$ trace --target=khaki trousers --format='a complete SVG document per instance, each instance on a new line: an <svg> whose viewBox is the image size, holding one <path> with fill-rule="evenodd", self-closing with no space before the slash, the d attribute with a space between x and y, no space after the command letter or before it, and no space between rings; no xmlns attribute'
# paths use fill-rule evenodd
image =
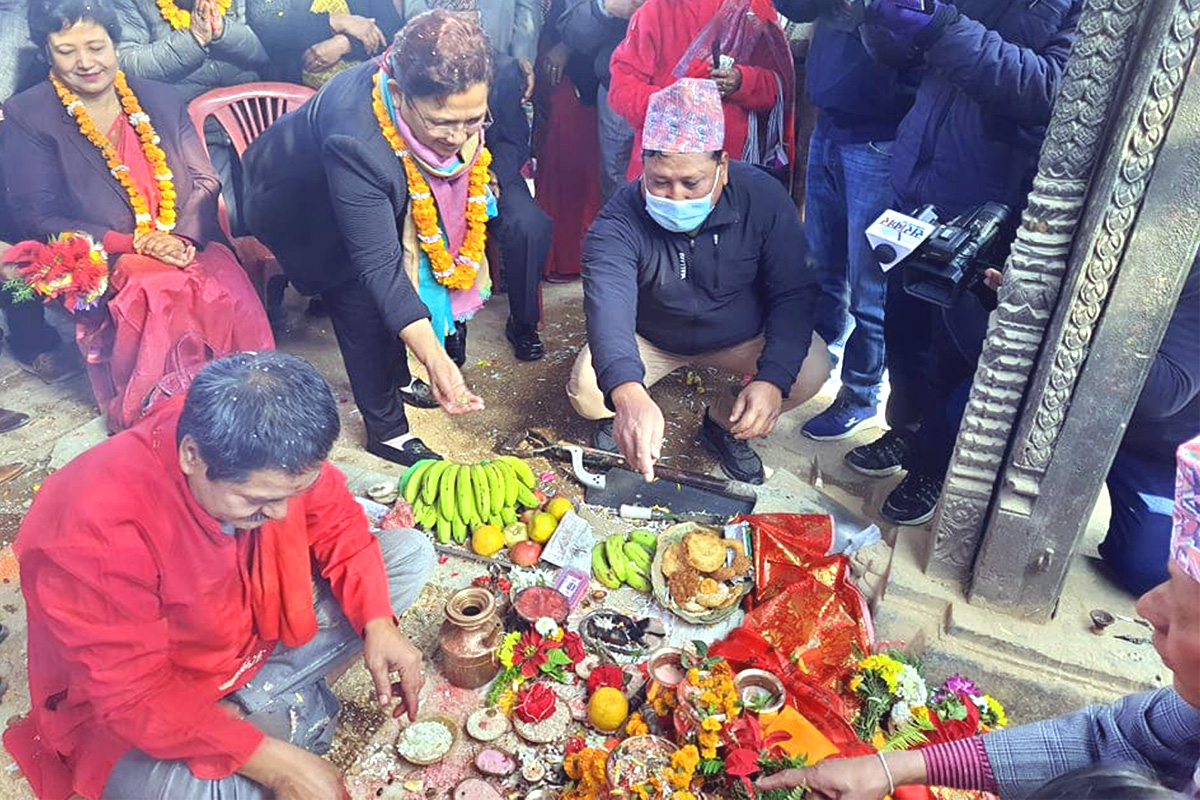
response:
<svg viewBox="0 0 1200 800"><path fill-rule="evenodd" d="M714 392L710 410L713 420L727 429L733 405L741 386L741 376L754 373L765 339L761 336L726 348L687 356L664 351L640 336L635 336L644 370L644 385L650 387L680 367L712 367L736 377L737 381ZM567 389L569 399L576 412L585 419L598 420L615 416L605 405L603 394L598 385L589 346L585 346L580 352L573 366ZM788 397L783 400L782 410L786 412L813 397L823 386L831 371L831 363L825 342L814 333L806 356Z"/></svg>

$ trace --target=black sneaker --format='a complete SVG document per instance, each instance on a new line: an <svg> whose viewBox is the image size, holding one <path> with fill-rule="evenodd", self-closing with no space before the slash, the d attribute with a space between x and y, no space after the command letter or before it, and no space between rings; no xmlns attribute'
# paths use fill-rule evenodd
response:
<svg viewBox="0 0 1200 800"><path fill-rule="evenodd" d="M396 391L404 403L418 408L429 409L439 408L439 404L433 395L430 385L420 378L414 378L407 388L401 388Z"/></svg>
<svg viewBox="0 0 1200 800"><path fill-rule="evenodd" d="M404 466L410 466L423 459L442 460L442 456L431 450L418 438L412 438L398 448L379 442L368 441L366 450L373 455Z"/></svg>
<svg viewBox="0 0 1200 800"><path fill-rule="evenodd" d="M527 362L539 360L544 357L544 348L537 330L536 326L521 325L510 319L506 324L505 333L506 337L512 346L515 356L518 360Z"/></svg>
<svg viewBox="0 0 1200 800"><path fill-rule="evenodd" d="M942 481L919 472L910 472L889 495L882 506L881 513L884 518L895 524L913 526L921 525L930 520L934 514L942 488Z"/></svg>
<svg viewBox="0 0 1200 800"><path fill-rule="evenodd" d="M871 477L885 477L898 473L903 467L903 460L909 450L906 438L893 430L889 430L878 439L871 443L853 448L845 454L844 459L848 466L856 472Z"/></svg>
<svg viewBox="0 0 1200 800"><path fill-rule="evenodd" d="M444 342L444 349L447 354L458 367L462 368L466 360L466 350L467 326L465 322L456 322L454 333L447 335Z"/></svg>
<svg viewBox="0 0 1200 800"><path fill-rule="evenodd" d="M698 437L701 444L707 449L717 455L723 472L732 479L760 486L766 479L761 459L746 441L738 439L715 423L706 411Z"/></svg>
<svg viewBox="0 0 1200 800"><path fill-rule="evenodd" d="M613 420L609 418L597 422L591 437L590 443L592 448L598 450L615 453L619 453L619 449L613 436Z"/></svg>

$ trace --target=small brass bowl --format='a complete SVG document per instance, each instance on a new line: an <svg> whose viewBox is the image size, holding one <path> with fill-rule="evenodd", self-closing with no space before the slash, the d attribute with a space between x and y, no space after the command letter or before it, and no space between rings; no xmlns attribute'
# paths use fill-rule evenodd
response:
<svg viewBox="0 0 1200 800"><path fill-rule="evenodd" d="M782 683L775 675L761 669L747 669L736 674L734 682L740 702L744 708L759 714L777 712L781 710L786 700L786 690Z"/></svg>

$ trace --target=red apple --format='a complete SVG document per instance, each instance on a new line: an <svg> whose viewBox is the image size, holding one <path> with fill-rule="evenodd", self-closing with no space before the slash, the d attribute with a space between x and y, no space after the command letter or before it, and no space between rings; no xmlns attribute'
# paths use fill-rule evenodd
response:
<svg viewBox="0 0 1200 800"><path fill-rule="evenodd" d="M521 541L512 546L509 552L510 560L515 564L521 566L531 566L537 563L540 559L542 548L540 544L530 541Z"/></svg>
<svg viewBox="0 0 1200 800"><path fill-rule="evenodd" d="M536 509L526 509L518 514L518 518L524 525L528 526L533 517Z"/></svg>
<svg viewBox="0 0 1200 800"><path fill-rule="evenodd" d="M533 491L533 494L537 502L539 508L544 506L548 498L545 492L539 489Z"/></svg>

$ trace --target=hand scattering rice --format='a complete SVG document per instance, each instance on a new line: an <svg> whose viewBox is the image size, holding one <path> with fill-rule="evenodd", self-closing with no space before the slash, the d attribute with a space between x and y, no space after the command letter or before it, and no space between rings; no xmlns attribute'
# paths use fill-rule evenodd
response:
<svg viewBox="0 0 1200 800"><path fill-rule="evenodd" d="M402 732L398 745L399 754L406 759L416 762L425 762L437 759L445 755L449 750L453 741L452 733L443 723L436 721L422 721L410 725Z"/></svg>

